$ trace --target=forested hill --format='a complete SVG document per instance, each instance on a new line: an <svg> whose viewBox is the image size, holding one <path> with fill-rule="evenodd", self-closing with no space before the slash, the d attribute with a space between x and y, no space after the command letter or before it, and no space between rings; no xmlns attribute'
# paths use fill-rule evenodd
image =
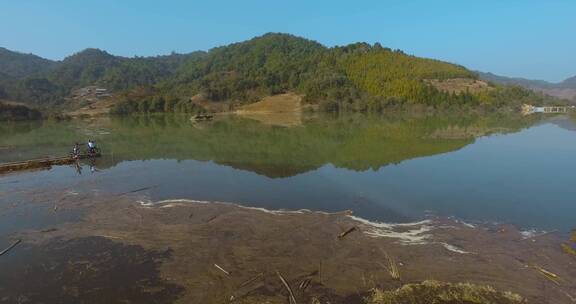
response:
<svg viewBox="0 0 576 304"><path fill-rule="evenodd" d="M55 64L56 62L30 54L25 54L11 51L7 49L0 47L0 75L4 75L1 79L10 77L17 78L24 77L45 72L51 69Z"/></svg>
<svg viewBox="0 0 576 304"><path fill-rule="evenodd" d="M104 51L97 49L87 49L63 60L47 77L56 84L68 89L94 85L102 86L111 90L122 90L144 85L152 85L157 83L172 76L178 68L188 59L203 55L203 52L196 52L185 55L177 54L173 54L165 56L125 58L111 55Z"/></svg>
<svg viewBox="0 0 576 304"><path fill-rule="evenodd" d="M420 104L436 107L489 105L494 108L503 105L518 105L524 102L535 102L542 97L518 87L494 86L479 80L477 74L461 66L436 60L416 57L375 44L357 43L339 47L328 48L314 41L286 34L270 33L250 40L213 49L206 54L188 61L176 72L175 76L155 86L146 94L126 94L116 109L117 113L168 111L198 111L198 100L213 102L233 101L234 105L254 102L266 96L290 91L304 95L304 101L329 111L380 111L390 106L409 104Z"/></svg>
<svg viewBox="0 0 576 304"><path fill-rule="evenodd" d="M51 61L32 55L28 55L1 49L0 58L0 93L5 92L1 98L19 101L42 107L64 104L73 90L89 86L97 86L118 92L136 87L156 84L174 75L175 71L188 59L203 55L205 52L196 52L184 55L180 54L173 54L164 56L127 58L112 55L99 49L87 49L72 55L61 61Z"/></svg>
<svg viewBox="0 0 576 304"><path fill-rule="evenodd" d="M416 57L375 44L357 43L340 47L328 48L316 42L287 34L270 33L250 40L212 49L208 52L196 52L188 54L173 54L165 56L128 58L115 56L98 49L88 49L57 62L45 60L35 56L4 51L8 56L0 56L0 67L11 67L6 71L0 69L0 98L15 100L41 106L70 104L70 97L75 90L90 86L96 86L112 92L116 112L195 111L201 109L197 100L207 103L228 103L235 105L253 102L265 96L289 91L303 95L305 102L316 105L325 110L380 110L388 106L408 103L435 106L465 105L469 106L484 105L497 106L506 103L518 103L538 97L525 90L515 87L489 85L477 79L477 74L460 66L436 60Z"/></svg>
<svg viewBox="0 0 576 304"><path fill-rule="evenodd" d="M201 59L181 68L174 79L159 89L169 95L177 97L201 94L206 98L213 101L236 100L248 102L257 100L263 96L289 91L294 91L304 94L309 102L330 101L337 107L359 107L354 103L378 100L421 103L435 102L432 98L442 99L450 98L449 94L441 93L425 82L426 79L475 78L475 74L462 67L434 60L414 57L376 45L358 43L343 47L327 48L315 42L285 34L268 34L248 41L214 49Z"/></svg>

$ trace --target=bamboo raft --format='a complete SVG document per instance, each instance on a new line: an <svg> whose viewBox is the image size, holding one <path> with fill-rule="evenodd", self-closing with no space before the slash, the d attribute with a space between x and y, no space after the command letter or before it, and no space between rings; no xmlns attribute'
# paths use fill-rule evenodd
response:
<svg viewBox="0 0 576 304"><path fill-rule="evenodd" d="M208 114L199 114L192 117L191 120L196 121L205 121L212 120L214 117L214 115Z"/></svg>
<svg viewBox="0 0 576 304"><path fill-rule="evenodd" d="M17 171L27 170L42 169L48 169L55 165L65 165L72 164L79 159L85 159L93 157L99 157L101 156L100 152L92 155L84 154L80 154L77 159L71 156L55 158L50 158L36 159L24 161L5 163L0 164L0 173L7 173Z"/></svg>

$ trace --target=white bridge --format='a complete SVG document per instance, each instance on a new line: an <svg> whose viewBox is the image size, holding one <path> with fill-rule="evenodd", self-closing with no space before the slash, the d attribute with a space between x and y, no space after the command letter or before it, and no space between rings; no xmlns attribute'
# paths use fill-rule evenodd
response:
<svg viewBox="0 0 576 304"><path fill-rule="evenodd" d="M524 114L541 113L567 113L570 111L576 111L576 106L534 106L526 104L525 103L522 107L522 113Z"/></svg>

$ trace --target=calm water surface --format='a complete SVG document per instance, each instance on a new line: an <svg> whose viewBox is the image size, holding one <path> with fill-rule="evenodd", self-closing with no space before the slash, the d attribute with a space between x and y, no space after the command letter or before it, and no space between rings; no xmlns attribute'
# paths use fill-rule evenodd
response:
<svg viewBox="0 0 576 304"><path fill-rule="evenodd" d="M576 121L568 117L552 118L501 116L371 117L357 116L308 119L298 126L288 127L276 126L236 117L225 117L209 123L193 124L186 117L167 115L150 117L104 118L90 121L5 123L0 124L0 162L65 155L74 142L95 138L105 154L92 167L84 162L80 173L74 166L61 166L46 170L0 176L0 207L5 207L16 199L22 191L47 189L78 192L101 191L120 193L151 187L135 194L151 200L182 198L236 202L241 204L276 209L306 209L332 211L351 209L359 216L380 221L411 221L420 219L428 213L456 217L473 222L492 221L517 224L523 228L568 231L576 226L576 187L574 183L576 168ZM34 225L34 211L23 220L19 219L19 229ZM0 224L4 234L16 229L15 224L5 221Z"/></svg>

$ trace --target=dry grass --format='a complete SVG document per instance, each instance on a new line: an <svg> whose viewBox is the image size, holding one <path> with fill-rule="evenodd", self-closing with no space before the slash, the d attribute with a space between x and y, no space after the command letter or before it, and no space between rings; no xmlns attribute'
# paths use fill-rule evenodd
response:
<svg viewBox="0 0 576 304"><path fill-rule="evenodd" d="M525 303L525 300L519 295L509 292L499 292L489 286L484 286L467 283L461 283L453 284L429 280L418 284L408 284L396 290L390 291L374 290L372 294L367 300L367 304L427 304L431 303L440 304L462 303L469 304L504 304Z"/></svg>
<svg viewBox="0 0 576 304"><path fill-rule="evenodd" d="M235 113L244 117L255 120L268 125L274 125L288 127L302 125L302 115L301 96L291 93L287 93L266 97L258 102L240 107Z"/></svg>
<svg viewBox="0 0 576 304"><path fill-rule="evenodd" d="M576 245L576 232L573 232L570 240L568 243L562 244L562 247L563 251L567 253L576 257L576 250L574 246Z"/></svg>
<svg viewBox="0 0 576 304"><path fill-rule="evenodd" d="M385 257L386 261L386 264L381 264L390 274L392 278L393 279L399 281L400 281L401 277L400 276L400 272L398 268L398 265L393 257L392 257L386 252L384 252Z"/></svg>
<svg viewBox="0 0 576 304"><path fill-rule="evenodd" d="M94 116L105 115L109 114L111 109L116 102L117 101L111 98L105 98L107 99L98 100L89 104L81 108L67 113L69 115L73 117L90 116Z"/></svg>
<svg viewBox="0 0 576 304"><path fill-rule="evenodd" d="M449 79L443 80L433 79L425 80L428 84L443 92L456 93L456 94L464 92L474 93L478 93L494 89L488 85L485 81L463 78L456 78L454 79Z"/></svg>
<svg viewBox="0 0 576 304"><path fill-rule="evenodd" d="M571 255L572 255L576 256L576 250L571 246L568 244L563 244L561 245L563 250L563 251Z"/></svg>
<svg viewBox="0 0 576 304"><path fill-rule="evenodd" d="M239 114L252 113L282 113L301 112L301 101L302 97L293 93L286 93L277 95L265 97L261 101L240 107L236 112Z"/></svg>

